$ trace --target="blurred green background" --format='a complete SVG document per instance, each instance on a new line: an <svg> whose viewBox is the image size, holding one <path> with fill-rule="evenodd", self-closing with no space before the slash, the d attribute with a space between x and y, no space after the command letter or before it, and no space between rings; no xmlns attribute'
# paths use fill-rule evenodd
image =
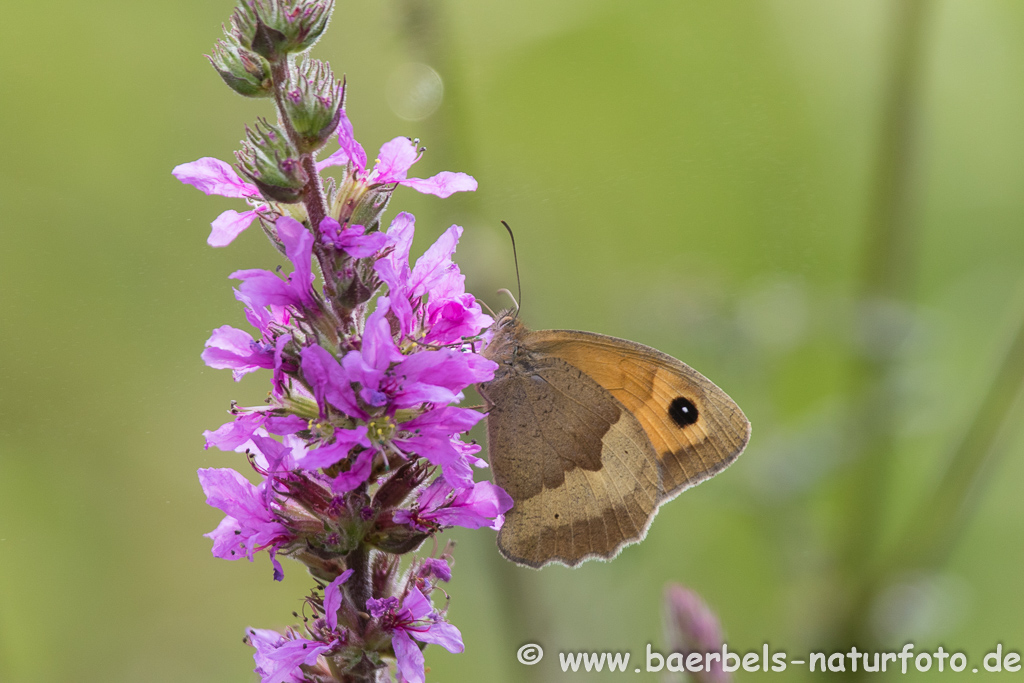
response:
<svg viewBox="0 0 1024 683"><path fill-rule="evenodd" d="M421 138L429 150L415 176L446 169L468 171L481 182L476 195L440 200L400 188L391 207L418 215L418 251L454 221L467 227L458 255L470 289L497 307L508 304L494 290L516 284L502 218L517 230L525 319L531 326L588 329L649 343L687 361L732 394L753 423L753 441L735 466L663 508L645 541L610 563L520 571L499 559L490 531L458 533L450 616L466 638L464 655L427 648L428 680L561 681L557 651L663 649L660 597L667 581L697 589L721 617L731 649L807 650L857 644L963 650L975 665L995 644L1024 649L1024 502L1019 367L1002 361L1024 310L1024 4L1010 0L862 1L611 1L340 0L330 29L313 53L349 76L348 112L369 154L397 133ZM237 268L276 266L275 255L256 229L220 251L205 246L209 221L238 201L205 196L170 177L172 166L204 155L230 159L243 127L270 108L230 94L204 59L233 7L230 1L102 2L9 3L0 48L0 231L0 682L253 681L251 650L241 643L244 626L282 627L312 584L294 562L278 585L264 556L255 563L215 561L203 536L222 516L205 505L195 469L244 465L237 455L203 450L201 431L223 423L230 398L252 404L265 396L266 376L233 383L229 372L205 369L198 355L212 327L245 324L226 275ZM430 64L444 82L440 109L422 120L409 120L410 75L409 63ZM542 643L549 657L531 669L515 662L516 647L527 641ZM935 489L950 461L957 464L938 506L915 512ZM793 667L780 676L795 681L808 675Z"/></svg>

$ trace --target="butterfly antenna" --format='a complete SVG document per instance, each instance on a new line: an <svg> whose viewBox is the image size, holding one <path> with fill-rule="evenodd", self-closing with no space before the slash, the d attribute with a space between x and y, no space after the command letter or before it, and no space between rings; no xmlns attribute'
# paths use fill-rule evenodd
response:
<svg viewBox="0 0 1024 683"><path fill-rule="evenodd" d="M502 225L505 227L510 237L512 244L515 268L516 272L517 280L518 299L520 302L522 298L521 289L521 281L519 273L517 254L514 236L514 233L506 221L501 220ZM511 297L511 292L509 294L516 306L516 312L514 318L517 318L520 310L520 305L515 297Z"/></svg>

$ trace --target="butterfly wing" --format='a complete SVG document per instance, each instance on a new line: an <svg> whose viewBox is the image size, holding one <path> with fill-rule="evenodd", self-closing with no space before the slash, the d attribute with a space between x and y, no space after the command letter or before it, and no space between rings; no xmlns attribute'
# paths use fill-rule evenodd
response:
<svg viewBox="0 0 1024 683"><path fill-rule="evenodd" d="M523 341L532 352L560 359L581 371L610 393L638 420L658 455L663 489L659 495L659 504L673 498L682 491L709 478L731 464L745 448L750 436L750 423L734 401L707 378L680 361L653 348L630 341L588 332L561 330L529 331Z"/></svg>

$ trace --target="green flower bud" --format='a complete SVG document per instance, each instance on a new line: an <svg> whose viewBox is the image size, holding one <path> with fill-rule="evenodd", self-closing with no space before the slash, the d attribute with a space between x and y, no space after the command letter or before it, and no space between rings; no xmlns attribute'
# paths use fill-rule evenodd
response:
<svg viewBox="0 0 1024 683"><path fill-rule="evenodd" d="M394 190L395 185L386 185L373 188L365 192L360 198L352 212L348 223L354 225L364 225L368 231L379 230L381 217L386 209Z"/></svg>
<svg viewBox="0 0 1024 683"><path fill-rule="evenodd" d="M404 554L416 550L427 538L428 534L422 532L404 525L395 524L390 518L390 514L385 514L378 520L374 527L364 538L365 542L387 553L398 554Z"/></svg>
<svg viewBox="0 0 1024 683"><path fill-rule="evenodd" d="M233 31L240 43L275 63L288 54L303 52L313 46L327 27L334 5L334 0L242 0L232 16Z"/></svg>
<svg viewBox="0 0 1024 683"><path fill-rule="evenodd" d="M335 80L329 65L318 60L307 59L299 63L293 71L283 98L283 106L297 138L301 153L313 153L325 144L338 125L344 100L344 85Z"/></svg>
<svg viewBox="0 0 1024 683"><path fill-rule="evenodd" d="M213 66L228 86L238 93L247 97L271 97L273 92L270 64L263 57L241 46L235 36L230 35L215 44L212 56L207 56Z"/></svg>
<svg viewBox="0 0 1024 683"><path fill-rule="evenodd" d="M240 173L258 187L263 196L269 201L285 203L295 203L301 201L304 189L309 180L308 176L301 164L299 154L291 144L283 130L264 119L260 119L254 129L246 126L246 138L243 142L243 149L236 154Z"/></svg>

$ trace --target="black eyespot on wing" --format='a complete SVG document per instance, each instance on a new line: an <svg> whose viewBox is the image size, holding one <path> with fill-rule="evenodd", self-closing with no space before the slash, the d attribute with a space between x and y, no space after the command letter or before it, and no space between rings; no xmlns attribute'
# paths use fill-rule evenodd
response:
<svg viewBox="0 0 1024 683"><path fill-rule="evenodd" d="M687 398L681 396L674 399L669 407L668 413L671 419L681 428L694 424L698 418L698 412L696 406Z"/></svg>

